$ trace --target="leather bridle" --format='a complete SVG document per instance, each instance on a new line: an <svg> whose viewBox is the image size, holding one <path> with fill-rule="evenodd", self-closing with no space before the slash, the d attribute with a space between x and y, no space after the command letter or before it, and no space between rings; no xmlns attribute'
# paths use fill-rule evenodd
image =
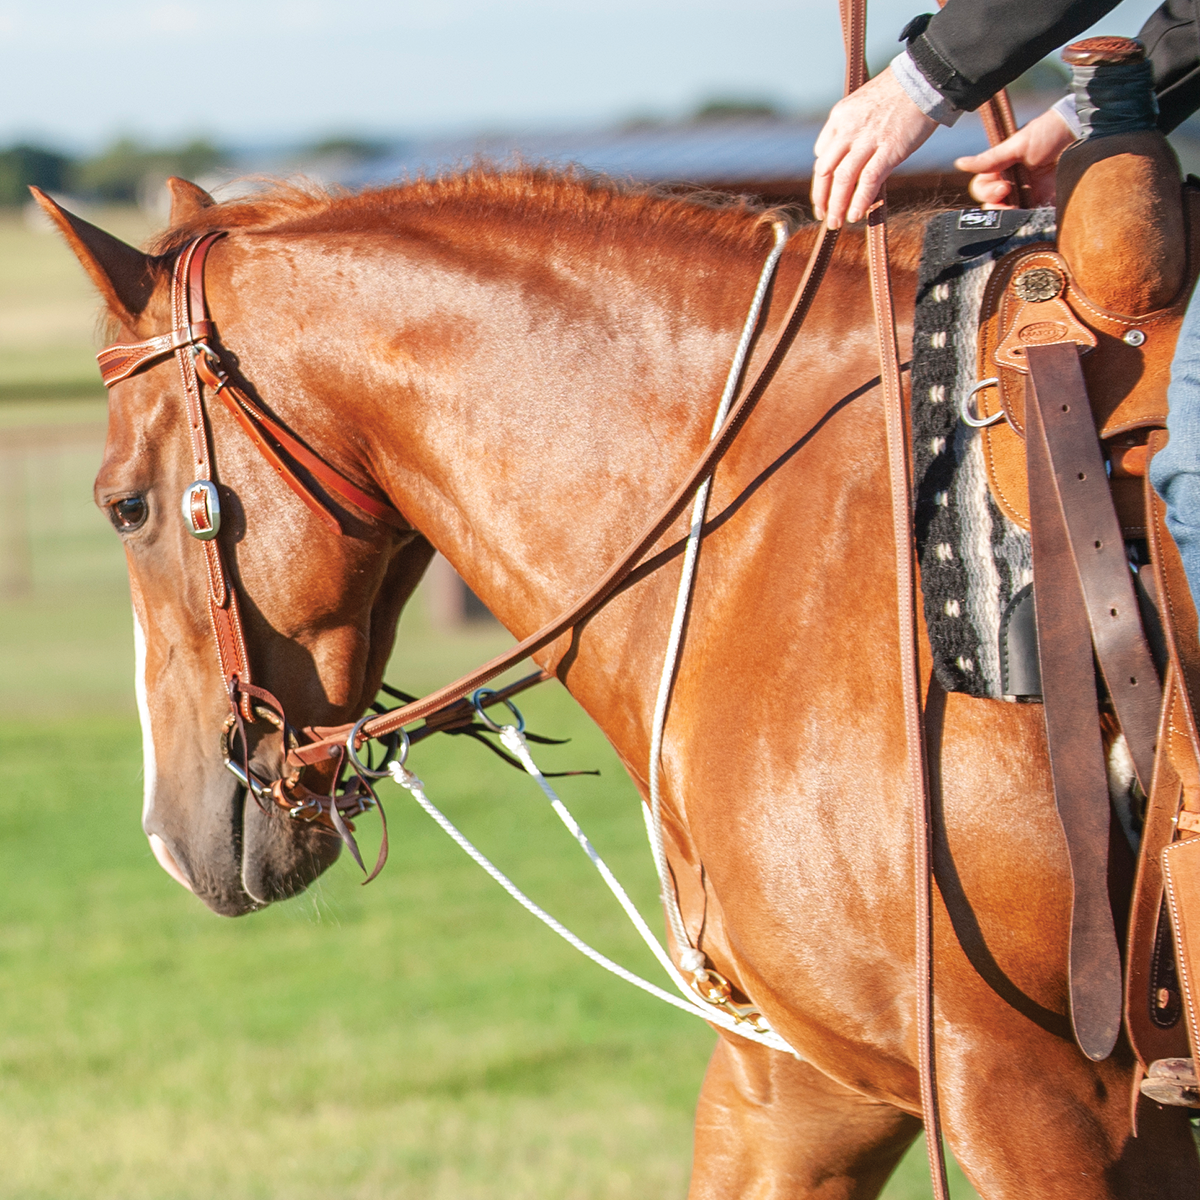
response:
<svg viewBox="0 0 1200 1200"><path fill-rule="evenodd" d="M109 345L97 357L105 386L110 387L168 356L175 356L183 389L195 481L184 490L181 513L189 531L202 544L206 566L208 610L217 657L231 709L220 738L224 761L261 806L273 801L296 818L318 821L338 831L361 863L346 820L374 805L372 790L358 778L338 796L336 789L343 764L339 762L329 794L314 794L300 784L300 768L273 782L260 779L250 767L245 723L264 720L282 732L286 750L299 744L297 733L288 723L282 705L270 692L254 684L236 589L230 581L217 536L221 526L221 512L204 401L204 387L222 400L244 432L282 480L334 534L345 536L343 523L329 496L336 495L375 521L400 531L412 529L395 507L368 494L319 457L283 425L268 414L232 381L222 362L205 296L204 269L208 253L225 232L214 232L193 240L178 252L172 272L171 299L172 331L140 342ZM240 763L231 744L235 730L242 741ZM322 486L323 494L298 473L297 465Z"/></svg>
<svg viewBox="0 0 1200 1200"><path fill-rule="evenodd" d="M822 226L773 348L745 386L721 429L668 502L600 581L567 612L502 655L433 694L338 727L292 727L279 700L253 681L235 586L229 580L219 544L220 510L204 401L205 387L221 400L280 478L335 534L346 534L331 501L297 473L296 463L330 492L383 524L406 531L412 528L395 508L363 491L313 452L234 383L222 362L216 328L208 312L203 271L210 248L225 232L208 233L183 247L175 260L171 287L172 331L140 342L108 346L96 357L108 388L172 354L176 359L185 398L195 480L184 492L181 512L191 535L202 542L207 574L209 612L219 665L231 708L220 744L225 763L261 805L272 801L295 818L318 821L336 830L362 865L345 819L378 804L370 782L376 773L358 754L371 739L416 741L424 734L469 726L481 701L465 698L579 624L604 605L676 519L727 452L783 360L811 306L836 245L837 233ZM244 725L261 719L277 727L284 737L286 775L264 781L251 770ZM312 793L299 778L306 767L328 767L336 760L329 793ZM485 698L493 704L548 676L541 672ZM341 793L336 790L347 765L355 775ZM241 762L231 748L235 731L241 739ZM426 724L409 736L404 727L423 720ZM386 840L375 873L386 855Z"/></svg>

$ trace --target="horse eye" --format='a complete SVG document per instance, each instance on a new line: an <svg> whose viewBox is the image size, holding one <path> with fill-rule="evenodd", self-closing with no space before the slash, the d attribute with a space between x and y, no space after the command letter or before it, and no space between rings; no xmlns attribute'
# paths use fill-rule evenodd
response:
<svg viewBox="0 0 1200 1200"><path fill-rule="evenodd" d="M107 507L109 519L119 534L135 531L143 525L148 515L148 506L144 497L139 495L134 495L113 500Z"/></svg>

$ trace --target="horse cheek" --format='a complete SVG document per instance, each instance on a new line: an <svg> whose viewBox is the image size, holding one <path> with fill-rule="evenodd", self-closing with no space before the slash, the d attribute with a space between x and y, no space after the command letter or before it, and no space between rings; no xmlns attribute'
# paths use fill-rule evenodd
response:
<svg viewBox="0 0 1200 1200"><path fill-rule="evenodd" d="M311 649L318 678L327 704L339 710L357 709L365 702L361 694L370 645L368 637L356 626L346 626L323 634Z"/></svg>

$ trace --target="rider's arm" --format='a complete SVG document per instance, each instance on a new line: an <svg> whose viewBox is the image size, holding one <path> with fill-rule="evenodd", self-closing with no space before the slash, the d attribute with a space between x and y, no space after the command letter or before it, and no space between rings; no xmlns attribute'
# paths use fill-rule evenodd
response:
<svg viewBox="0 0 1200 1200"><path fill-rule="evenodd" d="M949 0L945 7L930 18L920 33L910 23L907 54L930 84L957 109L973 111L1024 71L1092 25L1117 5L1118 0Z"/></svg>
<svg viewBox="0 0 1200 1200"><path fill-rule="evenodd" d="M951 125L962 110L973 109L1053 49L1076 36L1114 7L1117 0L952 0L930 19L918 18L905 30L910 45L889 69L835 107L817 142L812 192L814 211L835 225L862 218L887 175L928 137L938 122ZM1140 32L1154 66L1163 129L1171 129L1200 105L1200 30L1197 23L1197 0L1167 0ZM1050 144L1058 138L1058 117L1070 124L1069 114L1045 114L1033 139L1035 152L1044 157ZM1053 179L1044 162L1024 159L1028 137L1018 145L1015 138L997 148ZM996 164L973 166L975 160L963 160L962 169L998 171ZM999 203L999 197L987 194L975 198ZM1006 183L991 190L1008 191Z"/></svg>
<svg viewBox="0 0 1200 1200"><path fill-rule="evenodd" d="M922 17L911 23L906 57L929 88L957 110L973 110L1027 69L1115 7L1113 0L951 0L921 28ZM1200 107L1200 39L1196 0L1168 0L1148 18L1138 36L1145 46L1153 68L1160 109L1160 127L1167 133Z"/></svg>
<svg viewBox="0 0 1200 1200"><path fill-rule="evenodd" d="M1146 22L1138 36L1146 47L1153 70L1160 113L1159 128L1168 133L1200 107L1200 34L1196 0L1167 0Z"/></svg>
<svg viewBox="0 0 1200 1200"><path fill-rule="evenodd" d="M1055 196L1055 168L1059 154L1081 131L1074 113L1074 100L1070 95L995 148L957 161L957 168L973 174L969 192L980 203L1008 207L1016 203L1010 185L1003 172L1018 161L1026 166L1036 204L1053 204ZM1138 35L1148 52L1154 74L1159 107L1159 128L1168 133L1200 106L1200 33L1198 29L1196 0L1167 0L1147 21Z"/></svg>

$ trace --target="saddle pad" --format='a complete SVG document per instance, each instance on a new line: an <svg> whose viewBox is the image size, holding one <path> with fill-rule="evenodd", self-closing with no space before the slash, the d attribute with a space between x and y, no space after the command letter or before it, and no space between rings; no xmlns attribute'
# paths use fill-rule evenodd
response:
<svg viewBox="0 0 1200 1200"><path fill-rule="evenodd" d="M997 260L1015 248L1036 241L1054 242L1056 213L1050 208L1036 210L964 210L937 214L927 224L918 280L911 375L913 456L916 491L915 529L926 617L936 676L945 689L983 698L1003 698L1000 646L1001 621L1016 596L1032 582L1031 537L1003 513L990 495L981 434L960 420L961 403L977 381L977 346L980 308L985 287Z"/></svg>

